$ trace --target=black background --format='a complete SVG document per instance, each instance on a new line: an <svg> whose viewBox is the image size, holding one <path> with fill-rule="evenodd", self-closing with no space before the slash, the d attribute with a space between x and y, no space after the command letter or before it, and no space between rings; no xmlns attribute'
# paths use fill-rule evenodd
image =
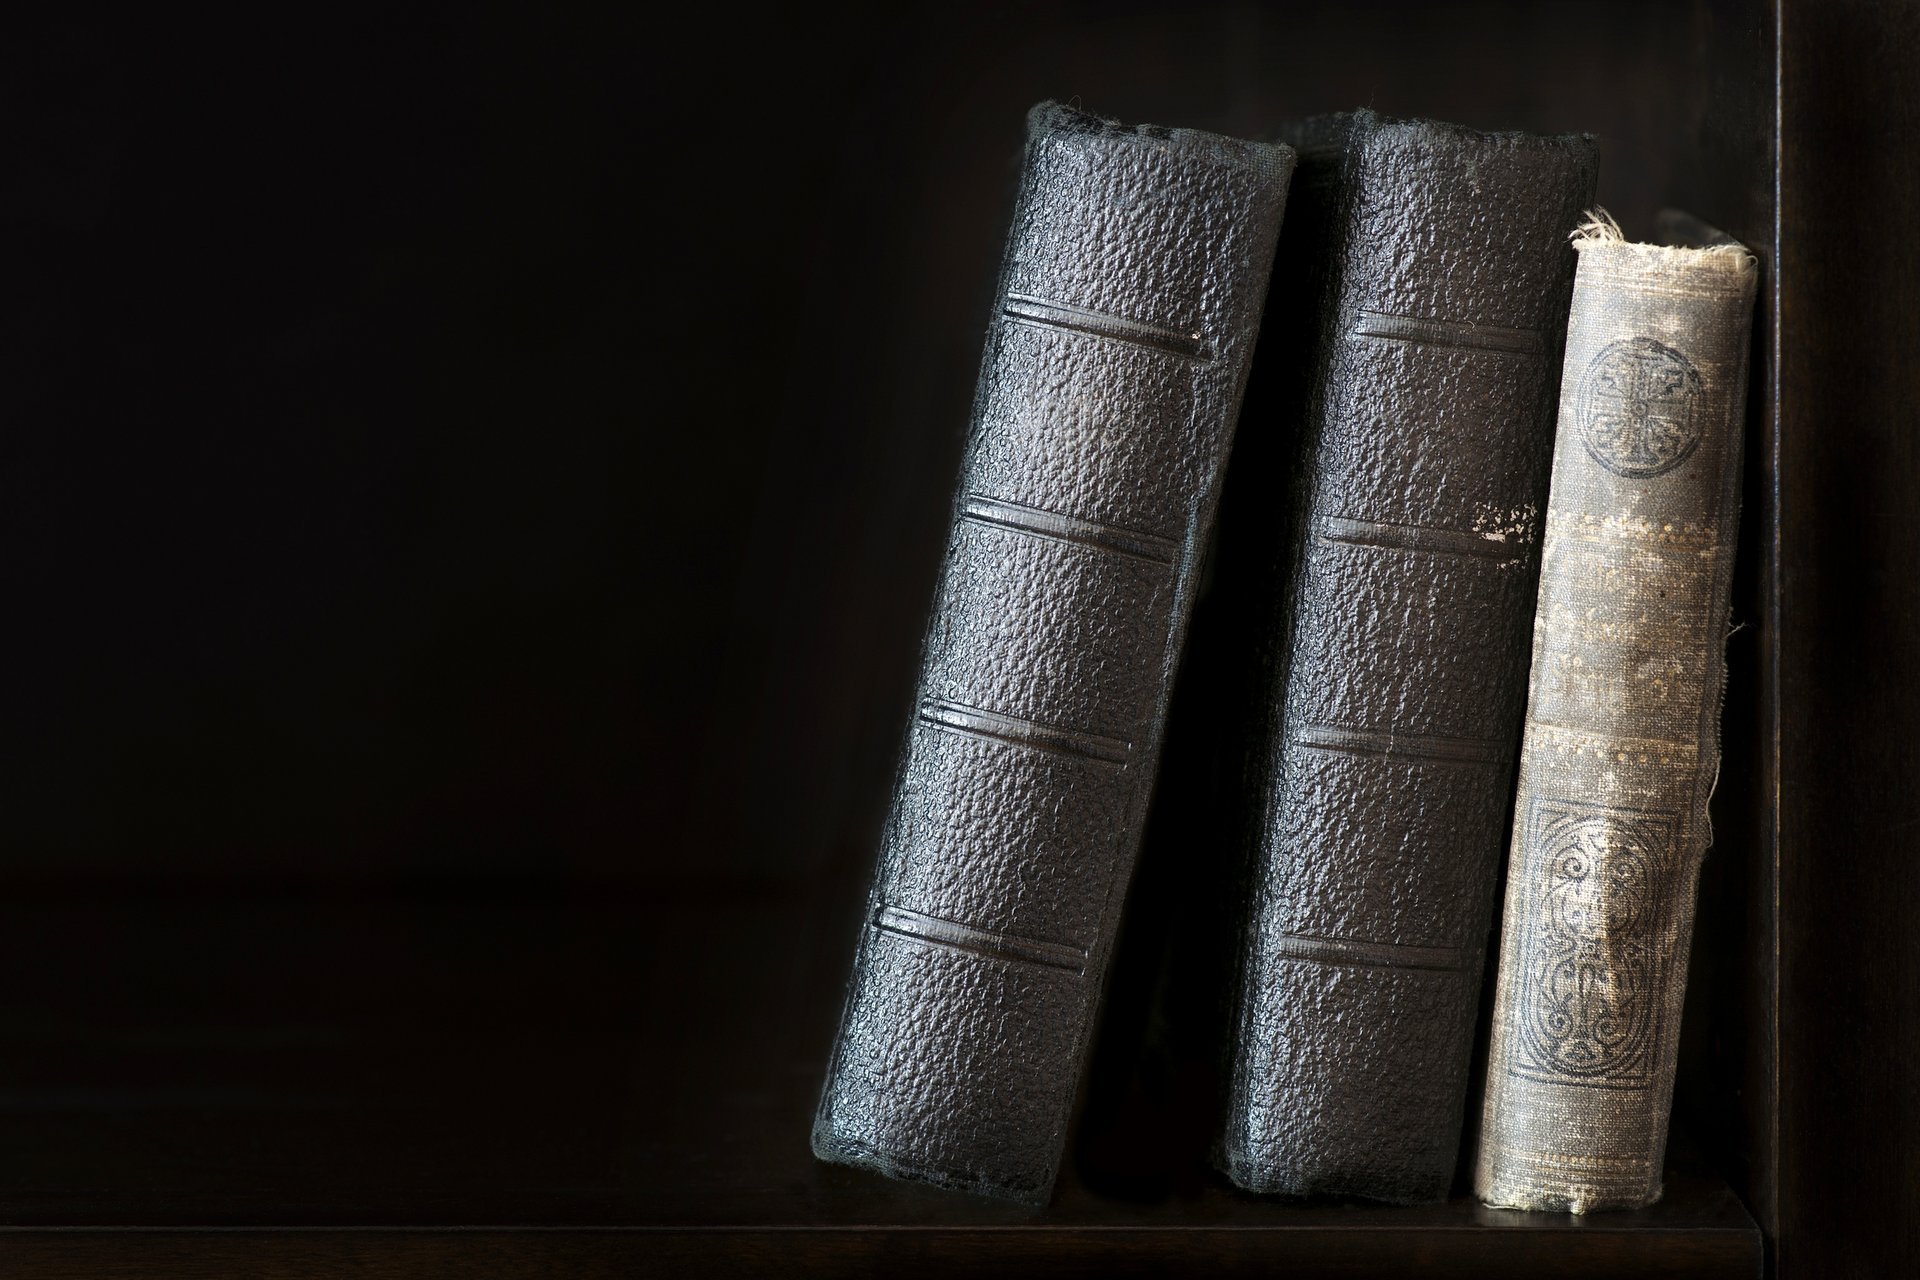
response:
<svg viewBox="0 0 1920 1280"><path fill-rule="evenodd" d="M1492 127L1603 130L1602 200L1643 228L1667 182L1664 45L1642 39L1659 6L1618 7L1587 43L1557 41L1570 5L1193 6L1180 15L1126 4L858 14L733 10L661 22L638 7L580 17L442 7L374 21L278 12L195 29L169 16L107 24L55 23L4 42L0 71L13 131L1 194L11 322L0 355L14 410L0 469L16 649L1 872L27 878L187 878L256 882L526 877L629 882L693 875L800 881L860 854L883 805L938 555L1028 104L1052 95L1120 116L1258 135L1288 115L1362 105Z"/></svg>

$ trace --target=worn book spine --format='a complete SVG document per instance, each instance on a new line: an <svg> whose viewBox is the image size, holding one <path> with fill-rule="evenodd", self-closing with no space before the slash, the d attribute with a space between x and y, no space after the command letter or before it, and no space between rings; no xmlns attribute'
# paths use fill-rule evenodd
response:
<svg viewBox="0 0 1920 1280"><path fill-rule="evenodd" d="M1351 1194L1404 1203L1445 1198L1456 1166L1485 948L1524 699L1527 637L1573 256L1566 240L1592 196L1597 153L1590 137L1486 134L1429 122L1388 122L1363 113L1352 118L1328 195L1327 271L1314 371L1308 382L1307 495L1296 529L1271 725L1256 776L1253 891L1221 1163L1235 1183L1258 1192Z"/></svg>
<svg viewBox="0 0 1920 1280"><path fill-rule="evenodd" d="M1583 228L1565 364L1510 861L1476 1187L1480 1199L1499 1206L1576 1212L1651 1204L1660 1190L1698 873L1710 836L1706 806L1717 777L1724 660L1738 513L1742 423L1757 265L1737 243L1700 248L1626 243L1609 221Z"/></svg>
<svg viewBox="0 0 1920 1280"><path fill-rule="evenodd" d="M1172 681L1257 328L1293 160L1291 149L1181 129L1127 128L1050 103L1032 111L1026 158L912 724L812 1144L819 1158L1027 1203L1045 1201L1054 1183L1121 904L1141 836Z"/></svg>

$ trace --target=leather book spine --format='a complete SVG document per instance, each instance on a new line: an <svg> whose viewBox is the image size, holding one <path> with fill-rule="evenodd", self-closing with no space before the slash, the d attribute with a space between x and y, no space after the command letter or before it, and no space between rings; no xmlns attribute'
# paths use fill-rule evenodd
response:
<svg viewBox="0 0 1920 1280"><path fill-rule="evenodd" d="M996 1197L1044 1203L1055 1181L1127 881L1140 843L1172 683L1261 311L1293 160L1291 149L1152 125L1132 130L1052 103L1031 112L1025 162L911 726L839 1032L812 1137L819 1158Z"/></svg>
<svg viewBox="0 0 1920 1280"><path fill-rule="evenodd" d="M1486 134L1429 122L1386 122L1363 112L1355 116L1332 188L1318 352L1307 392L1307 498L1296 529L1275 716L1258 776L1251 911L1221 1163L1235 1183L1255 1192L1350 1194L1403 1203L1445 1198L1456 1166L1484 957L1525 693L1526 650L1573 256L1566 240L1592 196L1597 153L1590 137Z"/></svg>
<svg viewBox="0 0 1920 1280"><path fill-rule="evenodd" d="M1611 223L1597 223L1582 237L1565 361L1510 861L1475 1192L1491 1205L1572 1212L1645 1206L1659 1197L1698 875L1710 834L1706 805L1717 778L1725 645L1738 514L1741 437L1757 264L1737 243L1694 249L1625 243Z"/></svg>

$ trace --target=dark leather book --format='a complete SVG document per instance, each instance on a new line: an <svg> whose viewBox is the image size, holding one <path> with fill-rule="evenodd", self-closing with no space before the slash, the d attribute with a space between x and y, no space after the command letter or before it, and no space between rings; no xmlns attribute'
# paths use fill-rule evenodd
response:
<svg viewBox="0 0 1920 1280"><path fill-rule="evenodd" d="M1258 324L1293 159L1291 149L1181 129L1124 127L1052 103L1031 112L1025 163L912 724L812 1142L818 1157L984 1194L1041 1203L1052 1190L1121 905L1143 829L1171 685Z"/></svg>
<svg viewBox="0 0 1920 1280"><path fill-rule="evenodd" d="M1749 340L1759 270L1752 253L1687 217L1667 215L1662 244L1631 244L1603 217L1583 229L1567 346L1512 840L1476 1190L1489 1204L1554 1212L1641 1207L1659 1198L1699 871L1711 836L1707 807L1719 773L1719 724L1736 533Z"/></svg>
<svg viewBox="0 0 1920 1280"><path fill-rule="evenodd" d="M1574 254L1567 242L1592 194L1598 155L1590 137L1487 134L1430 122L1398 122L1354 115L1325 185L1319 330L1305 391L1304 499L1294 519L1283 606L1267 642L1281 653L1260 716L1264 733L1253 771L1253 878L1222 1164L1238 1185L1260 1192L1351 1194L1404 1203L1445 1198L1456 1166L1485 948L1524 701L1537 557Z"/></svg>

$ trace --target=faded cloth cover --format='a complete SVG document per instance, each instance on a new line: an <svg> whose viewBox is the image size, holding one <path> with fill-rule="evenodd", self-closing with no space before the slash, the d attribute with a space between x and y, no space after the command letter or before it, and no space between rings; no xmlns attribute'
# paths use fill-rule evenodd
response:
<svg viewBox="0 0 1920 1280"><path fill-rule="evenodd" d="M966 1190L1037 1203L1051 1194L1126 884L1140 841L1172 681L1257 328L1294 157L1290 149L1179 129L1125 128L1051 103L1031 112L1026 161L912 724L840 1030L812 1138L818 1157Z"/></svg>
<svg viewBox="0 0 1920 1280"><path fill-rule="evenodd" d="M1476 1193L1492 1205L1574 1212L1649 1204L1659 1195L1699 867L1710 839L1707 806L1718 772L1719 728L1756 260L1737 243L1690 249L1625 243L1609 221L1583 228L1567 348L1509 872Z"/></svg>
<svg viewBox="0 0 1920 1280"><path fill-rule="evenodd" d="M1433 122L1393 122L1354 116L1327 197L1327 273L1314 371L1308 382L1309 488L1293 553L1272 725L1256 775L1254 885L1221 1164L1239 1186L1261 1192L1352 1194L1405 1203L1445 1198L1456 1162L1484 956L1524 698L1527 639L1573 254L1566 243L1593 191L1597 153L1590 137L1484 134Z"/></svg>

